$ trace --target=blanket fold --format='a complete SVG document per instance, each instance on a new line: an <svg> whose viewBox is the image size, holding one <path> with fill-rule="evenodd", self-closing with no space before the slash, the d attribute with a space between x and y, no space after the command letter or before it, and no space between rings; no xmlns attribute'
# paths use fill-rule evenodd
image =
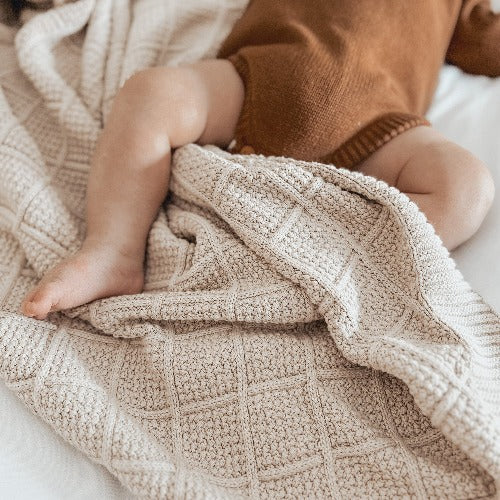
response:
<svg viewBox="0 0 500 500"><path fill-rule="evenodd" d="M12 390L59 434L113 474L137 496L151 498L494 498L500 479L500 318L467 284L421 212L405 195L377 180L331 166L288 159L232 155L214 147L184 146L173 157L171 192L152 227L148 241L145 291L138 295L107 298L37 322L17 313L23 295L50 267L78 248L84 233L84 201L90 156L114 95L128 76L146 65L185 62L213 55L246 2L128 0L80 0L34 17L17 33L15 47L9 37L0 39L0 374Z"/></svg>

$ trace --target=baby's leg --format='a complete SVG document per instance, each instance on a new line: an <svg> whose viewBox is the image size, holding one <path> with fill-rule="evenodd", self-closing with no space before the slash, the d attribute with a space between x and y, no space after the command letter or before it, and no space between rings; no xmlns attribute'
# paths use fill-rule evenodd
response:
<svg viewBox="0 0 500 500"><path fill-rule="evenodd" d="M451 250L472 236L479 227L492 203L494 192L493 180L487 168L468 151L442 137L438 132L429 127L416 127L396 137L358 166L357 170L385 181L408 195L426 215L447 248Z"/></svg>
<svg viewBox="0 0 500 500"><path fill-rule="evenodd" d="M107 124L101 136L91 165L87 196L87 235L80 251L57 266L44 277L35 289L28 294L22 305L22 313L42 320L49 312L73 307L96 299L113 295L139 293L143 286L143 263L148 232L167 193L169 177L171 149L191 142L210 143L226 146L232 139L243 101L243 84L232 64L224 60L213 60L179 68L153 68L140 72L128 80L115 99Z"/></svg>

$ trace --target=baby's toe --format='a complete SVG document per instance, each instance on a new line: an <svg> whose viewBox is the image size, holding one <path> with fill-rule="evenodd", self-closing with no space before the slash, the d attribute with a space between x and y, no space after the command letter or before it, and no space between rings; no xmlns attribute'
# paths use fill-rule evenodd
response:
<svg viewBox="0 0 500 500"><path fill-rule="evenodd" d="M21 312L26 316L38 319L44 319L47 314L46 308L38 302L32 300L28 301L24 301L21 307Z"/></svg>
<svg viewBox="0 0 500 500"><path fill-rule="evenodd" d="M60 288L57 283L48 283L46 284L42 284L26 297L22 307L22 311L25 315L39 319L44 319L47 317L48 313L55 309L60 298Z"/></svg>

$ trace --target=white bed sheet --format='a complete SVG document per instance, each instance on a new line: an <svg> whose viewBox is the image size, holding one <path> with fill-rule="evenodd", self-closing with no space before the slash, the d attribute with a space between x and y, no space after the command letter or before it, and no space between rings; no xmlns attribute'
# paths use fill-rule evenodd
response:
<svg viewBox="0 0 500 500"><path fill-rule="evenodd" d="M447 137L468 149L488 165L493 176L497 191L493 205L483 224L475 236L452 253L458 267L471 285L496 311L500 311L500 172L500 79L467 75L455 67L448 66L442 70L439 84L436 95L428 116L433 125Z"/></svg>
<svg viewBox="0 0 500 500"><path fill-rule="evenodd" d="M104 468L93 463L86 457L59 438L48 426L36 417L0 382L0 498L12 500L43 499L125 499L131 497ZM469 76L452 67L445 67L442 71L435 101L428 115L430 119L443 134L472 151L490 166L497 188L500 193L500 78L496 79ZM484 224L475 237L453 253L458 267L471 284L496 310L500 312L500 266L497 259L500 254L500 195L498 195Z"/></svg>

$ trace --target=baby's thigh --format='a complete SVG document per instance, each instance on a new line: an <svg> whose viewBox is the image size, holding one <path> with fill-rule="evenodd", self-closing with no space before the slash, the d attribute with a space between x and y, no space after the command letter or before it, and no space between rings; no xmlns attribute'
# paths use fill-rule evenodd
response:
<svg viewBox="0 0 500 500"><path fill-rule="evenodd" d="M400 180L402 171L408 166L409 161L417 155L421 155L423 151L431 145L435 145L447 141L439 133L432 128L427 126L418 126L400 134L391 140L376 151L365 160L355 167L356 170L386 182L392 186L396 186ZM420 170L424 170L419 174L426 173L428 162L422 160Z"/></svg>
<svg viewBox="0 0 500 500"><path fill-rule="evenodd" d="M494 191L492 177L487 167L469 151L447 139L430 127L420 126L403 133L393 139L358 166L357 170L365 174L378 178L406 193L433 195L443 202L452 200L455 205L460 204L465 207L471 204L480 204L490 206Z"/></svg>
<svg viewBox="0 0 500 500"><path fill-rule="evenodd" d="M197 143L202 144L215 144L225 148L232 141L243 104L244 94L244 86L241 78L230 61L223 59L214 59L195 63L192 67L202 80L207 94L207 115L205 128Z"/></svg>

